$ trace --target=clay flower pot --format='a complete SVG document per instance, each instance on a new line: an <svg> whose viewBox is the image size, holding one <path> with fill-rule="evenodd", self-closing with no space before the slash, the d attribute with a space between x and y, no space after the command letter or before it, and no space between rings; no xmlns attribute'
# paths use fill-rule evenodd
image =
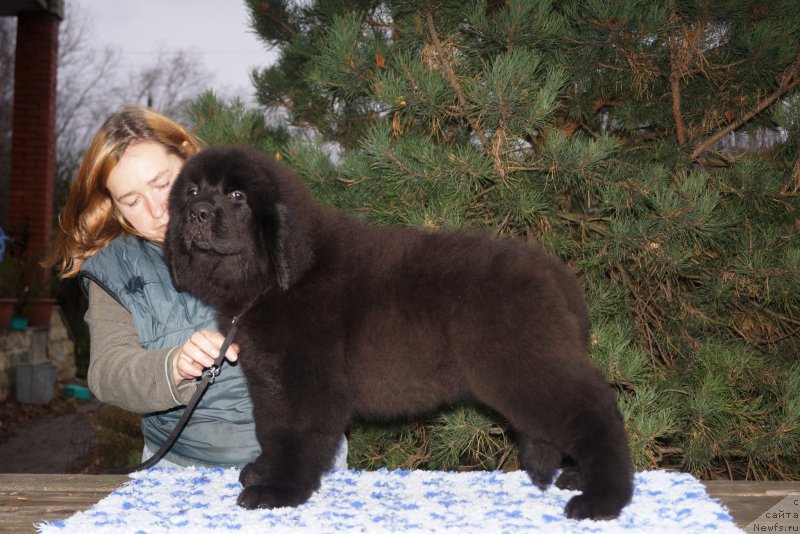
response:
<svg viewBox="0 0 800 534"><path fill-rule="evenodd" d="M13 298L0 298L0 329L3 329L7 328L12 318L14 313L14 309L17 299Z"/></svg>
<svg viewBox="0 0 800 534"><path fill-rule="evenodd" d="M52 298L39 298L30 300L27 304L25 314L29 321L29 327L34 327L49 326L56 299Z"/></svg>

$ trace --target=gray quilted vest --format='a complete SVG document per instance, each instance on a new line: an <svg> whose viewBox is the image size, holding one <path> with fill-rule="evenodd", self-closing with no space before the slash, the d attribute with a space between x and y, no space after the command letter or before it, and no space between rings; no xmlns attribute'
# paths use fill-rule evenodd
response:
<svg viewBox="0 0 800 534"><path fill-rule="evenodd" d="M87 290L89 280L96 282L125 307L132 315L141 344L146 349L158 349L181 346L198 329L218 330L213 310L188 293L178 291L174 288L160 245L126 235L117 238L84 263L81 270L83 286ZM178 439L165 458L179 465L206 465L242 467L256 458L261 450L256 439L251 400L241 366L224 363L219 376L208 388ZM146 445L154 453L158 450L182 415L184 407L143 415L141 426Z"/></svg>

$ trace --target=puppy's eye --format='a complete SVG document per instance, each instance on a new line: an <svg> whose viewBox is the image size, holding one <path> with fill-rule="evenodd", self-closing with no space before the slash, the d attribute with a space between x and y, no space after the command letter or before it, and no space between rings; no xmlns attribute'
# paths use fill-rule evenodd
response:
<svg viewBox="0 0 800 534"><path fill-rule="evenodd" d="M230 199L237 201L241 201L245 199L245 195L242 192L238 191L231 191L228 195Z"/></svg>
<svg viewBox="0 0 800 534"><path fill-rule="evenodd" d="M196 196L199 192L199 188L195 185L191 185L187 190L187 196L189 197Z"/></svg>

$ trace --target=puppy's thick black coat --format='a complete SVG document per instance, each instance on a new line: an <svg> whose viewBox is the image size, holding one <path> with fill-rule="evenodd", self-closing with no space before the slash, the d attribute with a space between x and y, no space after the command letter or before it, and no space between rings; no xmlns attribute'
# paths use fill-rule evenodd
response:
<svg viewBox="0 0 800 534"><path fill-rule="evenodd" d="M426 233L417 229L369 226L314 200L306 186L288 169L258 151L241 147L208 148L186 163L170 194L170 219L165 250L176 283L217 308L223 326L252 305L241 320L236 340L253 399L257 436L264 453L242 471L239 504L246 508L292 506L304 503L319 486L321 475L330 468L342 434L355 414L368 418L412 416L460 401L478 401L501 413L515 427L521 460L534 483L543 489L550 484L565 455L577 466L563 472L556 485L583 491L568 502L565 512L571 518L614 518L632 497L632 464L623 423L612 389L587 355L588 322L584 299L575 278L561 262L536 247L460 232Z"/></svg>

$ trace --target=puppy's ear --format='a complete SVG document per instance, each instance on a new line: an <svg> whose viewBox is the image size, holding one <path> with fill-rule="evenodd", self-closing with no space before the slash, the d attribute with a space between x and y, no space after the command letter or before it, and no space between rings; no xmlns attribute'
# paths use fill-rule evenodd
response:
<svg viewBox="0 0 800 534"><path fill-rule="evenodd" d="M276 276L279 287L283 290L287 290L300 279L312 264L314 256L308 230L304 225L301 218L294 215L286 204L278 203L275 207L274 218L272 222L273 227L262 233Z"/></svg>
<svg viewBox="0 0 800 534"><path fill-rule="evenodd" d="M171 216L170 221L162 249L164 254L164 258L169 270L173 284L177 289L182 290L181 278L181 274L186 272L188 267L188 260L185 254L180 250L180 227L174 222Z"/></svg>

